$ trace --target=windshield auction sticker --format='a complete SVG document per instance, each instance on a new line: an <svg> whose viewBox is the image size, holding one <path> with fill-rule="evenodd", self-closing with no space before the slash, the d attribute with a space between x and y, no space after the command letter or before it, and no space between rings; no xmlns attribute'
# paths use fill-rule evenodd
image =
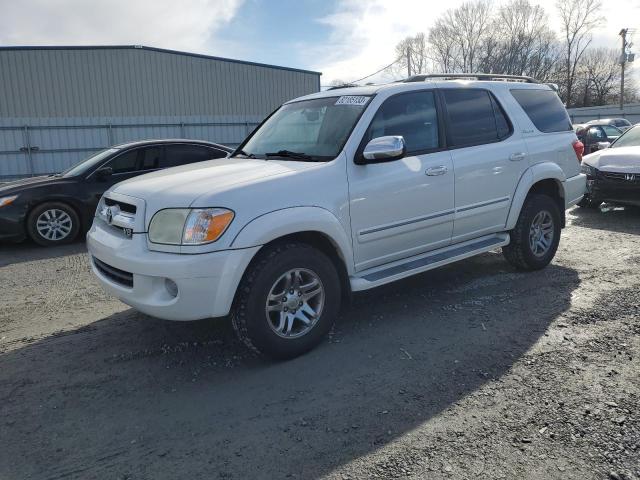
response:
<svg viewBox="0 0 640 480"><path fill-rule="evenodd" d="M364 106L370 98L366 96L340 96L334 105L345 105Z"/></svg>

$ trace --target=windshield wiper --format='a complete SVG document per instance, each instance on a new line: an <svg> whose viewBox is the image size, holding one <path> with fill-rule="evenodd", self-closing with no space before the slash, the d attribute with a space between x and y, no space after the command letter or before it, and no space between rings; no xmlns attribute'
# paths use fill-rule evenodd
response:
<svg viewBox="0 0 640 480"><path fill-rule="evenodd" d="M264 153L265 157L280 157L297 159L311 161L309 160L314 160L312 156L304 153L291 151L287 150L280 150L277 152L272 152Z"/></svg>

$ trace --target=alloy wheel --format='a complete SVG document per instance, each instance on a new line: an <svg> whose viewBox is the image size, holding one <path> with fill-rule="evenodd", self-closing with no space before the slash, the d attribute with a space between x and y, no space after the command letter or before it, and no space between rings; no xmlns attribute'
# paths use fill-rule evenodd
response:
<svg viewBox="0 0 640 480"><path fill-rule="evenodd" d="M321 315L325 300L325 291L322 282L316 273L307 269L298 268L290 270L280 276L272 286L268 294L265 311L270 328L278 335L284 338L295 338L303 336L311 330L317 322Z"/></svg>
<svg viewBox="0 0 640 480"><path fill-rule="evenodd" d="M536 214L531 224L529 234L529 244L532 252L535 256L540 257L544 256L552 246L554 235L554 228L553 219L549 211L543 210Z"/></svg>
<svg viewBox="0 0 640 480"><path fill-rule="evenodd" d="M36 228L38 233L42 238L53 241L60 241L66 238L72 231L73 223L71 218L68 213L60 209L53 208L44 211L43 213L39 215L36 221Z"/></svg>

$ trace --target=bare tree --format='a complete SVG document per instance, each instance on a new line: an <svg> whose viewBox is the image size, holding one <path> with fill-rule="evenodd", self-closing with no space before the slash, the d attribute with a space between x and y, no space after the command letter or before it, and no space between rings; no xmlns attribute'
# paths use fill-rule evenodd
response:
<svg viewBox="0 0 640 480"><path fill-rule="evenodd" d="M587 107L589 104L596 105L603 105L612 100L619 92L620 67L618 63L619 53L618 49L598 48L585 50L582 63L584 74L584 82L588 97L583 102Z"/></svg>
<svg viewBox="0 0 640 480"><path fill-rule="evenodd" d="M482 53L491 24L491 4L489 0L477 0L464 2L460 7L446 11L435 23L429 34L430 52L435 68L444 72L451 72L460 71L465 73L474 72L480 68Z"/></svg>
<svg viewBox="0 0 640 480"><path fill-rule="evenodd" d="M565 102L568 106L572 105L574 92L574 86L579 63L592 39L591 31L604 19L598 14L602 5L600 0L558 0L556 6L561 21L564 44L564 60L563 65L564 89L563 93Z"/></svg>
<svg viewBox="0 0 640 480"><path fill-rule="evenodd" d="M558 46L554 33L548 26L548 18L542 6L531 4L529 0L511 0L500 8L492 21L491 30L492 34L486 36L483 52L484 56L482 67L483 71L494 73L500 73L520 75L528 75L536 78L547 79L557 60Z"/></svg>
<svg viewBox="0 0 640 480"><path fill-rule="evenodd" d="M396 75L406 75L410 76L426 72L428 59L427 52L427 39L425 33L419 33L414 36L408 36L397 44L395 48L395 53L399 61L389 68Z"/></svg>
<svg viewBox="0 0 640 480"><path fill-rule="evenodd" d="M441 73L449 73L454 72L459 69L457 34L455 30L455 26L451 25L442 18L438 18L428 35L429 45L429 54L435 70Z"/></svg>
<svg viewBox="0 0 640 480"><path fill-rule="evenodd" d="M562 26L560 40L549 26L548 16L543 8L529 0L503 0L498 9L493 9L490 0L468 0L459 7L448 10L437 19L427 35L421 34L407 38L396 46L397 63L389 70L405 75L408 69L410 74L425 73L429 70L445 73L464 73L481 72L531 76L540 80L557 83L561 97L569 105L576 106L607 102L615 88L617 73L614 54L602 49L589 50L592 31L602 19L598 14L602 0L559 0L557 6Z"/></svg>

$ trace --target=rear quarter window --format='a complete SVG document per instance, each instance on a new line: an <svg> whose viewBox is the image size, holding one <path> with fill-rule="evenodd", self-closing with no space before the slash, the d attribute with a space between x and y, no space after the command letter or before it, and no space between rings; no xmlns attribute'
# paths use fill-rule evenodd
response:
<svg viewBox="0 0 640 480"><path fill-rule="evenodd" d="M531 89L512 89L511 94L520 105L538 130L545 133L571 131L572 127L571 121L565 108L558 96L553 90Z"/></svg>

